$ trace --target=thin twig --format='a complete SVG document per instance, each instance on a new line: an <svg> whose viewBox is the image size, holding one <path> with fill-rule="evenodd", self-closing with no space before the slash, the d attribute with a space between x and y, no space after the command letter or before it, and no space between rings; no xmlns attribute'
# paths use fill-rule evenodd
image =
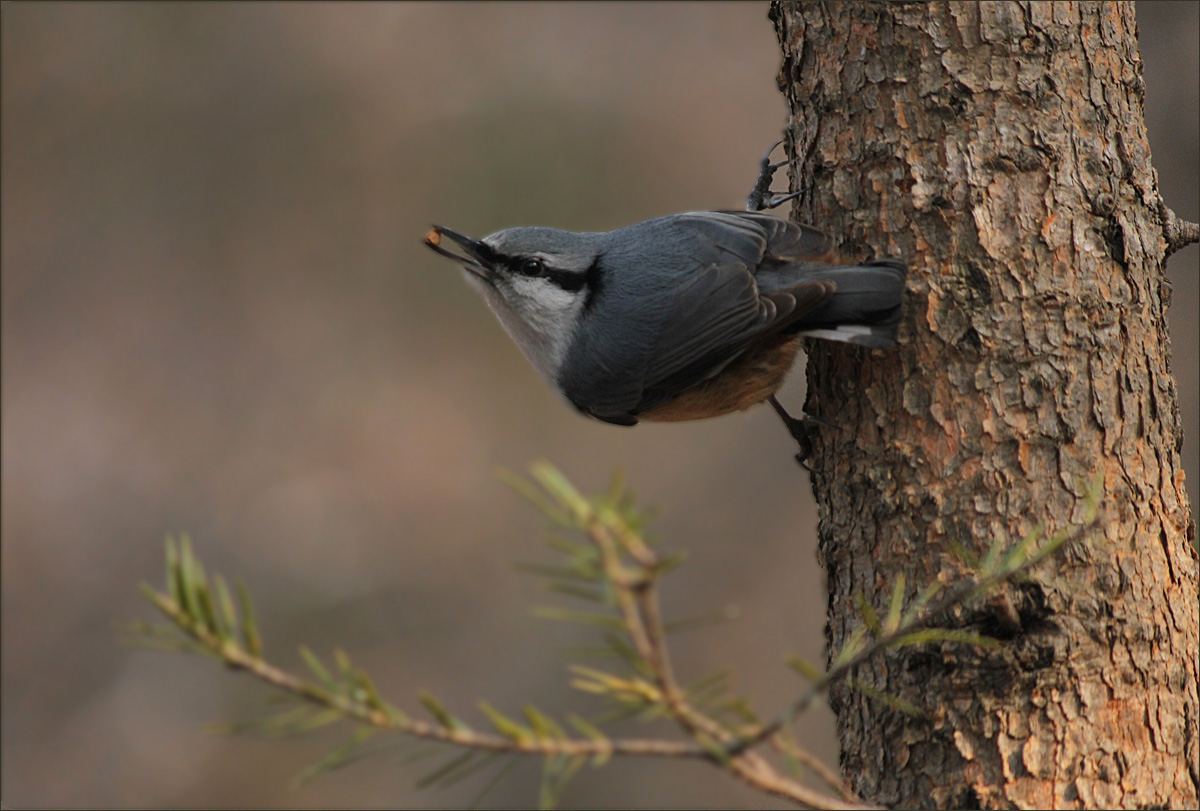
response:
<svg viewBox="0 0 1200 811"><path fill-rule="evenodd" d="M717 740L728 735L714 722L691 707L674 675L657 597L659 559L634 532L620 532L621 544L643 570L637 579L629 578L621 564L618 550L605 527L593 517L589 524L589 535L601 550L608 576L617 588L619 605L626 625L639 651L655 676L664 701L690 735L700 731Z"/></svg>
<svg viewBox="0 0 1200 811"><path fill-rule="evenodd" d="M819 777L828 787L837 792L842 798L851 803L861 803L862 799L850 789L837 773L825 763L810 752L798 746L794 741L786 739L782 730L771 737L770 742L778 750L807 768Z"/></svg>
<svg viewBox="0 0 1200 811"><path fill-rule="evenodd" d="M1158 208L1162 225L1164 240L1166 244L1164 258L1168 257L1182 248L1200 241L1200 224L1180 219L1160 198Z"/></svg>

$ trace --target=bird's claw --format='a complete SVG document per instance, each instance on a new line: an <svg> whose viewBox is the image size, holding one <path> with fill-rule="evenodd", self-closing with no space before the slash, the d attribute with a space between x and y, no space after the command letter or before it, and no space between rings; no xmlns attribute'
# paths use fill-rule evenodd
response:
<svg viewBox="0 0 1200 811"><path fill-rule="evenodd" d="M781 138L766 152L761 160L759 175L753 188L747 199L747 211L760 211L774 208L799 196L799 191L787 194L777 194L770 189L775 172L781 167L787 164L787 160L771 163L771 153L785 141Z"/></svg>
<svg viewBox="0 0 1200 811"><path fill-rule="evenodd" d="M798 446L799 450L795 457L798 464L811 473L811 469L805 462L812 455L812 438L817 426L833 428L832 424L807 414L798 419L787 412L773 394L768 401L781 419Z"/></svg>

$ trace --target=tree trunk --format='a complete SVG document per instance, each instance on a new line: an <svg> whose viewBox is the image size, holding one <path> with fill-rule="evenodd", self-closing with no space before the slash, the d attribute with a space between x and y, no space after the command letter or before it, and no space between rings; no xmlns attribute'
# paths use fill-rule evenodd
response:
<svg viewBox="0 0 1200 811"><path fill-rule="evenodd" d="M835 652L860 622L856 594L885 611L892 586L903 574L908 600L934 579L950 585L970 575L957 546L981 556L994 542L1013 544L1040 526L1048 536L1080 524L1087 491L1099 476L1103 490L1100 526L993 601L960 609L944 623L1001 638L995 650L952 645L904 648L859 668L857 679L918 706L922 716L905 715L856 689L833 691L845 778L865 799L892 807L1196 808L1200 776L1197 710L1197 562L1179 452L1182 441L1166 324L1164 212L1143 124L1141 66L1131 3L823 3L779 4L771 12L785 56L780 81L792 111L789 136L799 218L833 234L847 260L900 256L910 263L907 317L895 350L868 351L816 341L810 346L808 413L834 424L817 435L811 464L820 517L820 552L829 587L828 641Z"/></svg>

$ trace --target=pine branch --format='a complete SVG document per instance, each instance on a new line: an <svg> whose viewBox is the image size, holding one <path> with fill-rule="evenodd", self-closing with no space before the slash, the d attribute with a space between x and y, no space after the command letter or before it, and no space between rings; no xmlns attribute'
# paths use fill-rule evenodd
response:
<svg viewBox="0 0 1200 811"><path fill-rule="evenodd" d="M299 698L317 707L335 710L344 718L384 731L399 733L426 740L489 751L550 756L608 757L614 755L709 758L709 754L688 742L646 739L566 739L532 738L518 741L510 737L476 731L445 716L444 723L428 723L363 701L337 694L326 688L284 670L251 653L235 641L221 638L210 629L201 626L187 609L166 594L151 590L147 596L170 621L206 652L234 670L242 670L270 686Z"/></svg>
<svg viewBox="0 0 1200 811"><path fill-rule="evenodd" d="M267 661L248 593L238 584L238 607L219 576L210 581L186 537L179 545L167 540L167 592L143 586L145 594L174 628L140 624L135 630L141 643L208 655L300 701L301 705L258 724L245 724L230 728L258 728L276 734L299 733L345 719L361 725L355 735L301 775L304 780L360 758L373 732L389 732L415 739L458 747L464 753L425 777L423 785L458 780L490 762L480 757L490 754L537 755L544 759L541 803L552 806L580 766L590 758L597 767L614 756L690 758L712 762L757 789L814 809L867 809L840 783L834 784L840 796L824 794L782 774L759 752L726 753L737 738L733 730L697 707L694 700L713 704L725 688L725 678L702 679L694 685L695 697L674 676L658 596L660 579L679 562L679 557L659 557L638 532L646 516L633 511L627 494L616 485L604 499L583 499L553 467L536 466L533 473L551 499L536 495L557 523L582 531L589 542L581 545L559 538L552 545L569 555L569 566L534 569L548 578L598 586L585 592L589 600L608 595L618 616L561 612L556 618L601 625L616 652L635 672L630 678L577 667L576 687L603 695L628 710L673 719L693 740L613 739L577 715L567 720L583 737L569 736L561 724L528 706L525 723L505 716L483 701L481 707L495 731L477 732L425 692L418 697L434 721L415 720L383 699L366 673L353 667L345 653L338 652L331 668L304 647L300 652L314 678L302 678ZM782 739L775 747L793 761L816 762L812 755ZM817 771L828 783L833 773Z"/></svg>

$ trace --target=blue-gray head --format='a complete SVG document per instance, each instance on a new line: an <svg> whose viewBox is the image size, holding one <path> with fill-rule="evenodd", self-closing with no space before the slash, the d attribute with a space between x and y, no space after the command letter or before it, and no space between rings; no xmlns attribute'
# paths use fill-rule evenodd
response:
<svg viewBox="0 0 1200 811"><path fill-rule="evenodd" d="M570 232L542 227L522 227L506 229L477 240L436 224L426 236L425 243L436 252L459 263L468 282L481 292L509 335L543 376L553 382L580 316L599 287L599 234ZM452 252L442 245L448 239L463 251L462 255Z"/></svg>

